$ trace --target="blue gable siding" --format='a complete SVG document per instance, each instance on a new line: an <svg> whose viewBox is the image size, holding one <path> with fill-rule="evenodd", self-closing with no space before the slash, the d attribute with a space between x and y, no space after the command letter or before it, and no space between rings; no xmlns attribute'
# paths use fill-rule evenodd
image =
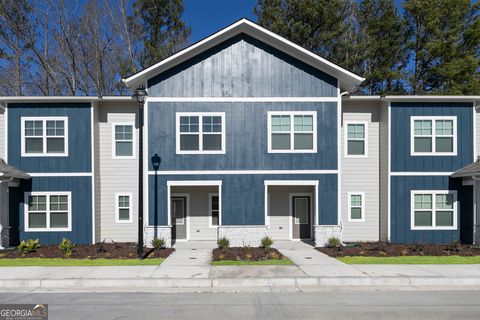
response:
<svg viewBox="0 0 480 320"><path fill-rule="evenodd" d="M148 81L149 96L184 97L288 97L296 96L301 97L312 96L333 97L337 96L337 80L331 76L324 73L258 40L244 34L236 36L153 78Z"/></svg>
<svg viewBox="0 0 480 320"><path fill-rule="evenodd" d="M16 244L19 240L34 239L39 239L41 244L59 244L63 238L68 238L73 242L79 244L87 244L92 242L92 184L91 177L35 177L30 180L22 181L20 188L10 188L9 196L10 198L10 223L12 227L11 244ZM62 191L71 191L72 219L72 232L24 232L24 211L25 201L24 194L31 191L43 191L47 192Z"/></svg>
<svg viewBox="0 0 480 320"><path fill-rule="evenodd" d="M392 172L418 172L422 171L431 172L453 172L473 162L473 107L471 103L391 103L391 168ZM457 116L457 156L411 156L410 133L411 122L410 121L411 116Z"/></svg>
<svg viewBox="0 0 480 320"><path fill-rule="evenodd" d="M222 225L264 225L265 210L264 187L264 180L319 180L318 195L318 205L319 211L318 224L327 225L336 225L338 216L337 205L337 194L338 178L336 174L314 175L283 175L279 174L275 175L235 175L177 175L171 176L153 175L149 175L149 214L148 225L168 225L167 204L167 181L190 180L222 180Z"/></svg>
<svg viewBox="0 0 480 320"><path fill-rule="evenodd" d="M391 241L395 243L412 243L416 242L439 243L449 243L460 240L460 218L464 209L461 201L465 201L472 206L471 197L462 195L462 190L461 179L452 179L446 176L395 176L391 178ZM459 203L457 207L459 211L457 217L457 230L411 230L411 190L456 190Z"/></svg>
<svg viewBox="0 0 480 320"><path fill-rule="evenodd" d="M148 145L149 159L156 153L163 159L159 170L258 170L262 169L291 170L337 170L337 103L333 102L300 103L296 102L255 103L237 102L233 103L217 102L149 102L148 107ZM175 112L211 112L225 112L226 142L226 154L215 154L211 155L199 154L188 155L184 154L177 155L175 145ZM317 153L268 153L268 111L317 111ZM152 170L151 163L148 170Z"/></svg>
<svg viewBox="0 0 480 320"><path fill-rule="evenodd" d="M91 153L91 107L90 103L12 103L8 105L8 161L11 165L28 172L92 172ZM31 117L33 116L37 117L50 116L64 116L68 117L68 157L21 157L21 117Z"/></svg>

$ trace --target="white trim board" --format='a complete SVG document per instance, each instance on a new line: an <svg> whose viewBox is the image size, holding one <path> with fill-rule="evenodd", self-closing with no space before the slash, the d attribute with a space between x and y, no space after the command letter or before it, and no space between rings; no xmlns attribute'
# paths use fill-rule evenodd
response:
<svg viewBox="0 0 480 320"><path fill-rule="evenodd" d="M257 102L261 103L270 102L337 102L339 98L335 97L150 97L148 100L151 102L226 102L230 103L237 102Z"/></svg>
<svg viewBox="0 0 480 320"><path fill-rule="evenodd" d="M449 176L454 173L452 172L390 172L390 176Z"/></svg>
<svg viewBox="0 0 480 320"><path fill-rule="evenodd" d="M82 176L88 177L93 176L93 173L91 172L63 172L53 173L47 172L49 173L27 173L32 177L76 177L74 176L84 177Z"/></svg>
<svg viewBox="0 0 480 320"><path fill-rule="evenodd" d="M181 170L177 171L148 171L148 175L153 175L158 174L159 176L164 175L212 175L217 174L221 175L226 174L337 174L340 172L337 170L186 170L184 171Z"/></svg>

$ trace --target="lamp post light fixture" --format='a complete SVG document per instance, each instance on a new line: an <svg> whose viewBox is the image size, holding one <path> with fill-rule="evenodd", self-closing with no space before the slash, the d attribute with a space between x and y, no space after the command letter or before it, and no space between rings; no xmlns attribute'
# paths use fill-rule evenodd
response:
<svg viewBox="0 0 480 320"><path fill-rule="evenodd" d="M151 162L152 160L152 164L154 171L158 171L159 168L161 163L161 157L157 156L159 155L155 153L153 157L152 155Z"/></svg>
<svg viewBox="0 0 480 320"><path fill-rule="evenodd" d="M143 256L143 248L144 244L143 233L143 173L143 138L144 116L144 106L147 95L147 92L143 86L139 86L133 93L132 97L136 99L139 108L138 111L139 142L139 160L138 183L138 240L137 255L140 260Z"/></svg>

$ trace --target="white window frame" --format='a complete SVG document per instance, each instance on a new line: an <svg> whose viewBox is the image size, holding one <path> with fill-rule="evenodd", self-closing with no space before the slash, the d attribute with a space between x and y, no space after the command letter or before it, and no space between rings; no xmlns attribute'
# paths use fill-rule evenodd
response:
<svg viewBox="0 0 480 320"><path fill-rule="evenodd" d="M70 191L61 191L57 192L24 192L24 228L25 232L68 232L72 231L72 200ZM68 196L68 228L51 228L50 225L50 213L51 215L50 206L50 196ZM46 196L46 228L30 228L29 225L29 203L28 205L29 196Z"/></svg>
<svg viewBox="0 0 480 320"><path fill-rule="evenodd" d="M68 117L47 116L45 117L21 117L21 156L24 157L68 157L69 153L68 148L69 143L68 134ZM64 153L47 153L47 133L46 122L49 121L64 121ZM42 138L43 144L43 153L26 153L25 121L42 121L42 128L43 132L42 136L38 136L37 138Z"/></svg>
<svg viewBox="0 0 480 320"><path fill-rule="evenodd" d="M365 214L365 192L348 192L348 206L347 221L350 222L365 222L366 219ZM359 196L357 195L361 196L362 205L361 206L361 210L362 216L361 214L361 219L355 219L351 217L351 208L352 210L351 196Z"/></svg>
<svg viewBox="0 0 480 320"><path fill-rule="evenodd" d="M317 153L317 111L267 111L268 143L268 153ZM308 116L312 116L313 120L313 149L294 149L294 117L299 115ZM280 150L272 149L272 126L271 128L272 120L271 122L272 116L290 116L290 149ZM287 131L283 131L284 134L288 133Z"/></svg>
<svg viewBox="0 0 480 320"><path fill-rule="evenodd" d="M347 158L367 158L368 156L368 121L345 121L344 124L344 157ZM358 124L364 125L364 138L362 139L349 139L348 136L348 125L350 125L351 124L355 125ZM349 140L358 141L364 141L364 154L360 155L352 155L348 154L348 142Z"/></svg>
<svg viewBox="0 0 480 320"><path fill-rule="evenodd" d="M209 211L208 210L209 216L209 228L218 228L220 225L221 227L221 211L220 198L218 193L208 193ZM218 225L213 225L212 222L213 219L212 214L212 197L215 196L219 198L219 212L218 217L219 215L218 221Z"/></svg>
<svg viewBox="0 0 480 320"><path fill-rule="evenodd" d="M136 132L135 123L133 122L115 122L113 123L112 124L112 159L136 159ZM116 126L132 126L132 156L117 156L116 153L116 144L117 140L116 139L115 130ZM121 141L129 141L127 140L118 140Z"/></svg>
<svg viewBox="0 0 480 320"><path fill-rule="evenodd" d="M225 112L176 112L176 154L225 154L226 150L226 143ZM199 150L180 150L180 134L199 134ZM199 131L196 133L180 133L180 118L185 116L190 117L199 117ZM203 116L212 116L221 117L222 128L221 132L203 132ZM221 134L221 150L203 150L203 135L214 134L216 135Z"/></svg>
<svg viewBox="0 0 480 320"><path fill-rule="evenodd" d="M411 211L410 215L411 225L411 230L457 230L458 226L457 225L458 210L457 191L453 190L411 190ZM444 226L436 227L436 194L453 194L453 226ZM432 209L425 209L421 210L419 209L416 211L432 211L432 227L424 226L415 226L414 223L415 201L415 194L432 194ZM444 211L446 210L438 209L438 211Z"/></svg>
<svg viewBox="0 0 480 320"><path fill-rule="evenodd" d="M133 223L133 194L131 193L115 193L115 222L118 223ZM129 198L129 220L120 220L119 215L120 211L119 202L119 197L122 196L128 196Z"/></svg>
<svg viewBox="0 0 480 320"><path fill-rule="evenodd" d="M457 133L457 116L410 116L410 136L411 156L457 156L457 142L458 138ZM432 136L421 136L424 137L430 137L432 140L432 152L415 152L414 139L415 138L414 131L414 122L417 120L427 120L432 122ZM436 120L453 120L453 152L436 152Z"/></svg>

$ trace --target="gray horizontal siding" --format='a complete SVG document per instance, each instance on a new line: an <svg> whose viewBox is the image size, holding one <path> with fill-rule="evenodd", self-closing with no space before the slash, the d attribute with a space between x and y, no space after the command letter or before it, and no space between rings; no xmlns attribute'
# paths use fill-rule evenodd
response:
<svg viewBox="0 0 480 320"><path fill-rule="evenodd" d="M196 97L257 97L318 96L333 97L337 95L337 83L336 79L304 63L245 34L241 34L228 40L217 46L204 52L185 62L149 80L149 96Z"/></svg>
<svg viewBox="0 0 480 320"><path fill-rule="evenodd" d="M337 169L337 104L333 102L321 103L264 103L180 102L155 103L148 103L148 121L149 159L156 153L163 159L159 170L251 170L255 169L302 170ZM175 112L225 112L226 142L226 154L176 154L175 139ZM317 153L268 153L268 138L267 111L317 111ZM148 170L153 170L150 162Z"/></svg>

